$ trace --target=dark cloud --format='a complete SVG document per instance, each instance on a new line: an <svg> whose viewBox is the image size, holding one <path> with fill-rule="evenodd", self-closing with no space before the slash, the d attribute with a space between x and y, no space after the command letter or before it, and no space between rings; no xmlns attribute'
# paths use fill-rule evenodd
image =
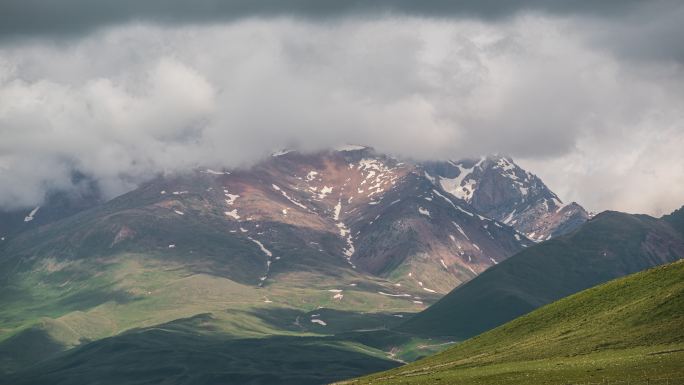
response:
<svg viewBox="0 0 684 385"><path fill-rule="evenodd" d="M609 49L624 58L640 60L661 61L670 61L684 65L684 15L684 2L680 1L673 3L644 2L648 7L640 7L638 12L633 12L615 20L586 20L586 30L580 32L587 35L590 42L600 48Z"/></svg>
<svg viewBox="0 0 684 385"><path fill-rule="evenodd" d="M362 17L390 13L412 16L443 17L461 17L485 19L498 19L516 15L522 12L535 11L559 15L583 15L607 17L617 17L630 12L645 2L638 0L504 0L467 0L463 1L445 0L422 1L410 0L379 0L375 1L355 0L225 0L116 0L3 0L0 4L0 36L46 36L50 37L79 34L105 26L133 21L147 21L171 24L214 22L249 17L293 16L314 19L348 16Z"/></svg>

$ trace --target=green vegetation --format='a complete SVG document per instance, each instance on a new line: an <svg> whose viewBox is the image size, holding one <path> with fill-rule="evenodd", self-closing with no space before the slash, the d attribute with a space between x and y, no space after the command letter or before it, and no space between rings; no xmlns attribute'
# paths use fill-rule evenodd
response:
<svg viewBox="0 0 684 385"><path fill-rule="evenodd" d="M198 352L236 360L234 366L227 364L218 365L234 375L239 372L265 382L317 383L351 377L396 366L399 362L436 352L438 347L420 347L444 342L417 338L374 338L377 333L399 335L389 330L421 308L408 299L379 295L378 291L393 291L387 282L361 275L350 269L336 277L307 272L282 273L277 280L261 288L238 283L221 276L194 272L192 266L166 259L161 255L123 253L107 257L71 260L44 258L14 274L2 291L0 315L0 373L13 384L33 381L29 373L37 373L33 367L25 372L21 369L36 364L46 368L74 357L84 364L77 370L120 380L124 375L112 376L106 371L115 369L119 358L137 357L129 375L145 373L155 379L154 367L161 364L175 366L192 359L185 356ZM96 346L107 351L112 344L125 347L120 356L109 354L98 356ZM208 370L210 361L202 359L188 366L194 372ZM186 352L176 356L164 356L170 347ZM44 376L35 383L54 382ZM313 318L323 320L326 325L311 322ZM342 289L343 300L333 298ZM154 373L145 372L144 366ZM283 375L276 381L279 372Z"/></svg>
<svg viewBox="0 0 684 385"><path fill-rule="evenodd" d="M671 385L684 382L684 275L684 260L608 282L555 302L438 354L390 371L347 382L347 384L430 384L438 383L477 384L570 384L627 381L631 383L643 383L669 377Z"/></svg>
<svg viewBox="0 0 684 385"><path fill-rule="evenodd" d="M421 335L448 336L461 341L496 327L546 304L606 281L662 264L675 261L684 256L684 238L665 221L643 215L633 215L615 212L604 212L596 217L574 232L531 247L494 266L466 284L457 288L425 311L420 313L401 326L398 330Z"/></svg>
<svg viewBox="0 0 684 385"><path fill-rule="evenodd" d="M130 331L115 337L100 340L66 352L53 359L37 365L24 372L6 376L6 384L44 384L49 383L72 384L96 383L100 384L143 383L209 383L236 384L251 383L318 384L355 376L375 370L396 367L399 363L386 358L382 352L357 343L342 341L327 337L274 336L261 338L233 339L222 337L215 332L217 324L212 316L205 314L153 327Z"/></svg>

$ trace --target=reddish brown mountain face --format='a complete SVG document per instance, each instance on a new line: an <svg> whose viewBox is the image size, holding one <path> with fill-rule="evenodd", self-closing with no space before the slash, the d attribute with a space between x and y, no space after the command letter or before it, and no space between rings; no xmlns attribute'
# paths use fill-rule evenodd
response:
<svg viewBox="0 0 684 385"><path fill-rule="evenodd" d="M479 214L474 207L452 195L426 178L422 166L403 162L363 148L343 151L332 151L308 155L295 152L276 155L248 170L225 172L202 170L203 192L187 187L185 177L160 188L157 206L178 214L186 215L195 210L195 204L187 205L190 199L201 199L206 212L220 212L221 220L231 234L248 238L274 255L279 255L279 246L297 239L311 251L332 258L359 272L388 278L399 287L406 285L423 291L444 293L532 243L513 228ZM264 280L277 279L277 268L264 275ZM288 262L272 260L274 267ZM284 240L284 225L290 241Z"/></svg>
<svg viewBox="0 0 684 385"><path fill-rule="evenodd" d="M248 169L224 171L204 169L181 175L160 177L120 197L92 209L69 221L69 243L75 247L58 246L72 255L79 255L79 245L89 245L88 254L97 253L98 247L114 250L118 248L134 251L142 249L211 256L213 262L198 262L198 269L224 273L241 282L267 285L294 272L305 270L334 276L341 269L384 278L401 290L443 294L533 243L528 237L538 241L568 230L586 219L586 213L578 204L565 205L535 176L519 168L508 158L491 157L480 160L423 164L403 162L361 146L343 150L306 154L292 151L275 155Z"/></svg>

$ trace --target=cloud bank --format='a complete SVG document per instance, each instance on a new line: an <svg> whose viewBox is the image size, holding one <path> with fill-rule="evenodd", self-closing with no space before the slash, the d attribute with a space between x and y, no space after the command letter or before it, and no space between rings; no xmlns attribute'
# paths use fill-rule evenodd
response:
<svg viewBox="0 0 684 385"><path fill-rule="evenodd" d="M431 18L402 15L318 20L288 16L239 18L229 22L177 24L134 22L98 29L83 36L59 40L39 38L6 41L0 45L0 187L0 208L24 207L38 203L49 189L72 189L70 175L75 169L97 180L110 197L122 193L159 172L179 171L202 165L214 167L246 165L286 146L312 150L348 143L368 144L384 152L419 159L457 158L495 152L510 154L539 175L566 200L576 200L593 210L614 209L660 215L684 204L684 71L676 49L662 50L628 44L620 33L634 13L601 22L602 9L579 8L571 13L528 12L523 5L503 19L484 13L478 18ZM683 7L663 8L664 21L657 26L647 22L631 26L646 36L666 36L673 27L665 16L680 13ZM679 43L672 38L662 44L676 47Z"/></svg>

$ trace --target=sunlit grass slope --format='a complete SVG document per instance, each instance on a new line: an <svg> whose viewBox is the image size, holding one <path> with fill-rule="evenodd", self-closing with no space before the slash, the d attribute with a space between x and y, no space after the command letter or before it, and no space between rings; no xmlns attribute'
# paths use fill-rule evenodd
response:
<svg viewBox="0 0 684 385"><path fill-rule="evenodd" d="M350 382L356 384L526 384L573 384L586 382L629 380L633 383L656 383L656 379L669 378L669 384L684 383L684 260L621 278L581 292L548 305L495 329L473 338L441 353L390 371L373 375Z"/></svg>

